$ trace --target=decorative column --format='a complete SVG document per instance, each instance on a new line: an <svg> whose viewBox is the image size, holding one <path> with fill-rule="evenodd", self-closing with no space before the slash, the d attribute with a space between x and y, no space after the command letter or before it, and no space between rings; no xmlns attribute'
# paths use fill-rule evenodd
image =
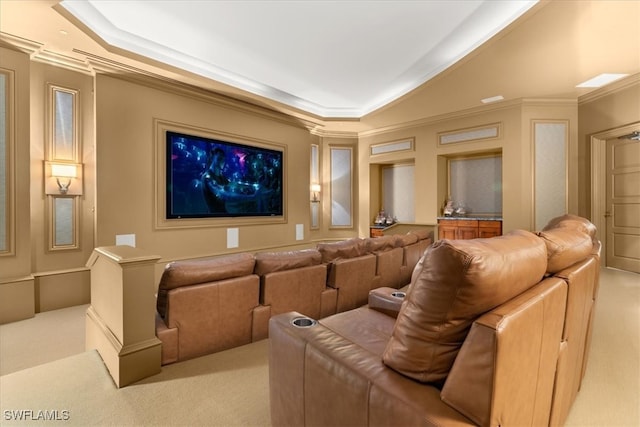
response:
<svg viewBox="0 0 640 427"><path fill-rule="evenodd" d="M129 246L96 247L86 264L91 270L91 304L86 313L86 348L98 351L118 387L122 387L160 372L161 368L161 342L155 335L155 305L154 266L161 257L147 254L145 251Z"/></svg>

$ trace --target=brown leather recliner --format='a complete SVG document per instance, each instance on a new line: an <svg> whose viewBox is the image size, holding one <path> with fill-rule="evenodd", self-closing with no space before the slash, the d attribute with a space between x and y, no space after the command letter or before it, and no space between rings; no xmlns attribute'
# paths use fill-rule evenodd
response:
<svg viewBox="0 0 640 427"><path fill-rule="evenodd" d="M567 234L548 229L545 237L522 231L495 238L464 241L440 241L428 249L418 266L396 318L369 307L363 307L316 321L297 319L304 316L294 312L276 316L270 320L270 379L272 425L548 425L562 419L561 412L571 395L562 384L573 384L577 374L565 375L561 353L580 355L571 368L582 374L591 313L573 317L567 307L593 307L582 298L571 295L594 295L593 274L581 275L582 263L592 266L589 259L595 259L592 238L582 230L573 229ZM575 336L576 350L562 350L566 326L578 318ZM548 271L547 266L555 264L563 273ZM593 247L585 255L586 241ZM569 335L568 349L573 344Z"/></svg>
<svg viewBox="0 0 640 427"><path fill-rule="evenodd" d="M179 261L168 264L164 271L159 285L157 303L156 332L158 337L162 342L162 364L184 360L250 343L253 338L254 309L259 308L259 294L260 288L259 277L253 273L255 261L252 254L243 253L202 260Z"/></svg>
<svg viewBox="0 0 640 427"><path fill-rule="evenodd" d="M327 287L327 265L322 263L321 253L315 249L304 249L302 250L256 253L256 264L254 272L260 277L261 284L260 303L270 309L270 316L294 310L314 318L326 317L336 312L336 301L337 293L336 289Z"/></svg>
<svg viewBox="0 0 640 427"><path fill-rule="evenodd" d="M363 239L356 238L345 241L318 244L317 248L322 256L322 262L327 264L327 286L337 289L337 302L336 311L341 312L353 309L367 304L369 291L371 290L376 272L376 255L367 252Z"/></svg>

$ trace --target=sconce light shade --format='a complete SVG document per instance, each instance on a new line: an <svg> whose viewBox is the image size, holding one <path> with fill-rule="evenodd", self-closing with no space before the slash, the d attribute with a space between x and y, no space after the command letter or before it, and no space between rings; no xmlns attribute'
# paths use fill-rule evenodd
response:
<svg viewBox="0 0 640 427"><path fill-rule="evenodd" d="M59 164L51 163L51 176L58 178L77 178L77 164Z"/></svg>
<svg viewBox="0 0 640 427"><path fill-rule="evenodd" d="M319 202L319 194L317 194L321 191L321 187L320 184L311 184L311 186L310 188L312 193L312 197L311 201L314 202Z"/></svg>
<svg viewBox="0 0 640 427"><path fill-rule="evenodd" d="M50 195L81 195L83 187L82 178L82 164L71 163L53 162L45 161L44 175L45 181L45 194Z"/></svg>

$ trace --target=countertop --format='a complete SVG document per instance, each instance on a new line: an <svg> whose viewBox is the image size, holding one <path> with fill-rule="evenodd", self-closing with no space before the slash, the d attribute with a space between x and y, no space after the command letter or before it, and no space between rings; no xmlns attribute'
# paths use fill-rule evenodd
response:
<svg viewBox="0 0 640 427"><path fill-rule="evenodd" d="M474 216L473 214L470 214L466 215L443 216L437 216L438 221L439 220L456 220L460 219L465 220L463 219L472 220L483 220L498 221L502 221L502 217L498 216L480 216L482 215Z"/></svg>

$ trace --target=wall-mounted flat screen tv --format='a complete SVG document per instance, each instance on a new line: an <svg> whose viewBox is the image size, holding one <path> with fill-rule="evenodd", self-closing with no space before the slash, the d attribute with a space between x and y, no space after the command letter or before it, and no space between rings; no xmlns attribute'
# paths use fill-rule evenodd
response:
<svg viewBox="0 0 640 427"><path fill-rule="evenodd" d="M283 151L168 131L166 131L166 219L265 216L283 216Z"/></svg>

